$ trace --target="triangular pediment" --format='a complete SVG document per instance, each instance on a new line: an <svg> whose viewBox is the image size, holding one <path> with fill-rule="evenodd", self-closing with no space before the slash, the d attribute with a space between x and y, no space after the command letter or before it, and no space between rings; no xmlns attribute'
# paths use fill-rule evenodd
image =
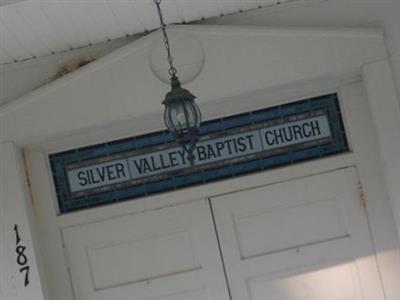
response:
<svg viewBox="0 0 400 300"><path fill-rule="evenodd" d="M386 57L386 50L382 33L374 30L334 29L301 29L225 26L186 25L174 27L175 31L182 31L194 36L201 42L205 55L205 62L203 70L197 78L186 86L198 97L198 102L204 110L206 119L212 112L206 108L223 99L229 99L259 91L266 91L296 82L309 82L321 78L357 75L363 65ZM62 136L95 128L111 127L121 122L131 122L154 119L159 121L151 122L155 128L162 126L161 114L162 108L160 102L169 88L157 79L151 71L148 62L149 48L153 40L153 33L130 44L77 71L14 102L0 112L0 141L13 140L23 143L27 141L40 141L56 136ZM144 125L131 131L141 133Z"/></svg>

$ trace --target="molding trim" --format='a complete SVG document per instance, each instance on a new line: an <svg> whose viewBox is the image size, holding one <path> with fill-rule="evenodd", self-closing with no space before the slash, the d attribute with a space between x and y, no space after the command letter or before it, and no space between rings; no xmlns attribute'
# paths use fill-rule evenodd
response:
<svg viewBox="0 0 400 300"><path fill-rule="evenodd" d="M0 267L7 272L0 272L6 276L0 276L2 293L3 292L8 300L19 300L44 299L43 288L39 273L38 260L39 259L35 244L37 242L33 236L35 227L32 217L32 208L30 204L26 183L25 174L20 151L13 143L0 143L0 209L5 217L1 221L0 244L2 252L0 258ZM16 250L17 244L23 247L23 254L26 258L25 263L18 263ZM28 271L24 272L20 271L22 267L29 267ZM17 233L20 238L20 244L18 244Z"/></svg>
<svg viewBox="0 0 400 300"><path fill-rule="evenodd" d="M367 97L371 108L371 112L377 135L380 154L383 164L383 170L389 195L393 208L399 236L400 238L400 184L399 186L400 170L400 108L392 73L389 62L386 59L363 66L363 76L367 93Z"/></svg>

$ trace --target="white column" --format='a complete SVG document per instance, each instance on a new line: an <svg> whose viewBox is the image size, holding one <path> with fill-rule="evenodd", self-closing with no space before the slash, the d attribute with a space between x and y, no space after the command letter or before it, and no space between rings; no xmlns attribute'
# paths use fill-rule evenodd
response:
<svg viewBox="0 0 400 300"><path fill-rule="evenodd" d="M12 143L0 143L0 300L41 300L45 299L40 278L34 244L34 228L31 203L28 191L26 178L20 150Z"/></svg>
<svg viewBox="0 0 400 300"><path fill-rule="evenodd" d="M399 236L400 238L400 108L397 94L392 72L388 60L382 60L363 66L363 77L371 110L372 116L377 133L380 152L383 164L383 169L388 192L389 196L391 200L396 221Z"/></svg>

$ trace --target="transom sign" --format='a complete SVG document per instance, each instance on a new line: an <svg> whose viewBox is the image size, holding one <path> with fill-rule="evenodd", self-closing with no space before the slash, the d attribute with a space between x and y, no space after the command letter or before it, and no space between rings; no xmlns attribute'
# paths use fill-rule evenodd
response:
<svg viewBox="0 0 400 300"><path fill-rule="evenodd" d="M203 123L200 129L201 138L194 151L195 163L191 166L183 150L174 141L170 134L164 131L136 137L50 155L50 159L54 176L61 213L146 195L167 190L239 175L304 160L328 155L348 150L337 94L323 96L224 118Z"/></svg>

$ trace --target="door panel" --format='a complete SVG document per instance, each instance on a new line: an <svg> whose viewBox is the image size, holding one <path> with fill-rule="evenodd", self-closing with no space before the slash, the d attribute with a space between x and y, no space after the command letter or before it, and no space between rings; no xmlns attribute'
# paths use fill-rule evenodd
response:
<svg viewBox="0 0 400 300"><path fill-rule="evenodd" d="M234 224L237 234L236 238L239 244L239 249L241 253L241 258L244 259L254 256L271 253L294 248L304 245L309 245L347 236L348 234L334 199L325 199L327 200L315 201L301 205L294 203L285 207L278 206L251 214L237 214L234 219ZM279 227L275 225L279 223Z"/></svg>
<svg viewBox="0 0 400 300"><path fill-rule="evenodd" d="M354 167L332 172L211 198L212 204L233 300L363 300L379 300L384 299L365 213L360 201L360 192L357 175Z"/></svg>
<svg viewBox="0 0 400 300"><path fill-rule="evenodd" d="M71 275L75 291L79 300L117 300L122 299L145 300L228 300L228 294L217 242L208 203L204 201L197 201L192 203L162 209L64 229L63 231L66 247L70 260Z"/></svg>
<svg viewBox="0 0 400 300"><path fill-rule="evenodd" d="M268 299L279 300L295 299L298 300L308 300L349 299L363 299L357 276L357 270L355 264L350 264L345 261L343 262L339 261L332 265L326 265L322 264L313 266L309 268L301 268L294 272L284 272L251 278L248 283L251 299L265 299L267 294ZM326 280L329 278L335 280Z"/></svg>

